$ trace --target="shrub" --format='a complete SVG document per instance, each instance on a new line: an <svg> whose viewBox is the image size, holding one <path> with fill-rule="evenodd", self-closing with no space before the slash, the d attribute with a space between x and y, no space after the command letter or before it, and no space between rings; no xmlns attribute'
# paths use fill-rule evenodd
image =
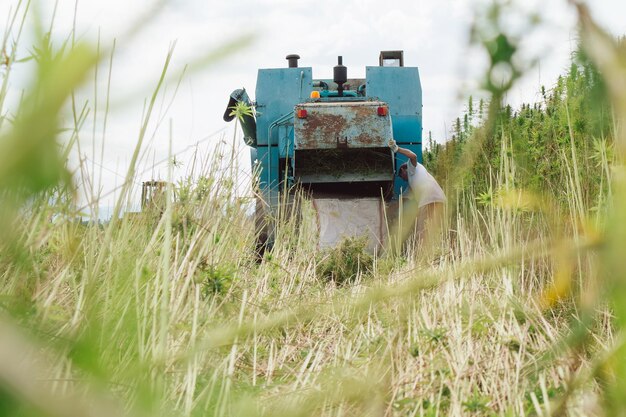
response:
<svg viewBox="0 0 626 417"><path fill-rule="evenodd" d="M344 238L337 247L325 251L321 254L321 258L318 262L316 271L318 276L336 283L342 285L354 282L359 273L368 272L372 270L373 264L373 258L366 250L366 238Z"/></svg>

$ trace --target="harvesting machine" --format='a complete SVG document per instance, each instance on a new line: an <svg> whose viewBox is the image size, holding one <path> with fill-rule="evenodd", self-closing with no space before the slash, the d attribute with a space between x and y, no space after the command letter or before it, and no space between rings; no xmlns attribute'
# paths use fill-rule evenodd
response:
<svg viewBox="0 0 626 417"><path fill-rule="evenodd" d="M244 89L235 90L231 95L224 117L225 122L234 120L233 109L240 102L255 109L254 114L243 114L240 120L246 144L250 146L253 171L258 173L258 190L261 197L257 203L257 219L271 219L292 189L297 188L306 190L316 210L320 247L332 246L345 236L367 235L369 250L375 251L384 245L389 228L386 219L390 217L389 209L407 184L395 176L396 166L404 162L402 155L394 155L388 147L389 140L394 139L399 146L412 150L422 160L422 94L418 67L404 67L403 51L382 51L379 58L379 65L365 67L365 78L349 79L341 55L333 71L333 79L314 79L311 67L298 67L299 55L287 55L288 68L258 69L255 102L251 101ZM271 220L260 227L261 243L272 239Z"/></svg>

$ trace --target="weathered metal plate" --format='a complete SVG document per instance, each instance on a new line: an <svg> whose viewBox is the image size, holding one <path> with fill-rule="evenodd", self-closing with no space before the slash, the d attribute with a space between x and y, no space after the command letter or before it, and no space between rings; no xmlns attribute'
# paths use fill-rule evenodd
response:
<svg viewBox="0 0 626 417"><path fill-rule="evenodd" d="M378 106L388 106L384 102L371 101L369 102L314 103L299 104L295 106L295 114L301 109L307 110L307 118L294 117L294 149L299 150L364 148L385 147L392 137L391 117L378 115Z"/></svg>
<svg viewBox="0 0 626 417"><path fill-rule="evenodd" d="M318 241L319 248L323 249L336 246L345 238L366 238L368 252L374 254L381 251L387 239L386 226L384 212L384 202L379 198L315 198L312 203L315 210L319 236Z"/></svg>

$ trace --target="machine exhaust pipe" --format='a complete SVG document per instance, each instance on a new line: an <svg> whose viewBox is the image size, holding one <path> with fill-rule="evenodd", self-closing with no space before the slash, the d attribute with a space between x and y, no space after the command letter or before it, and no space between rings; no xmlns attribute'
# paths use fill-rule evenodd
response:
<svg viewBox="0 0 626 417"><path fill-rule="evenodd" d="M300 56L296 54L289 54L291 55L287 55L286 58L288 62L288 67L291 68L297 68L298 66L298 61L300 58Z"/></svg>
<svg viewBox="0 0 626 417"><path fill-rule="evenodd" d="M342 56L338 56L338 65L333 68L333 73L334 75L333 80L338 86L338 96L343 98L343 85L347 80L347 69L342 63Z"/></svg>

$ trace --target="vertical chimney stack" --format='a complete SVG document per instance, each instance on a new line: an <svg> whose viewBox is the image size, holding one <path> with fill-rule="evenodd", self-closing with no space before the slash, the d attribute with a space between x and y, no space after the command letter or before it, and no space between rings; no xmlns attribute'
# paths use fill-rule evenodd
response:
<svg viewBox="0 0 626 417"><path fill-rule="evenodd" d="M338 86L338 93L339 97L343 97L343 85L347 80L347 69L342 63L342 56L338 56L338 65L334 67L334 76L333 80Z"/></svg>
<svg viewBox="0 0 626 417"><path fill-rule="evenodd" d="M286 58L288 61L288 67L291 68L297 68L298 66L298 61L300 58L300 56L296 54L289 54L291 55L287 55Z"/></svg>

